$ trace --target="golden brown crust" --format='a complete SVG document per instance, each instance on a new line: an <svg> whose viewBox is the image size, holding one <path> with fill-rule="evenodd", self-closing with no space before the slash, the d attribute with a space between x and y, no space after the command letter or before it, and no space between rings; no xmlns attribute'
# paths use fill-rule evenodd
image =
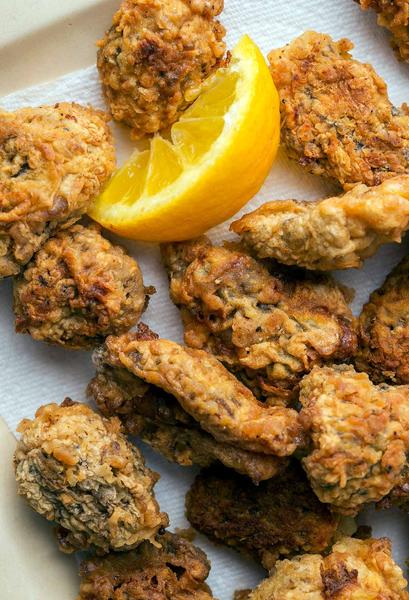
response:
<svg viewBox="0 0 409 600"><path fill-rule="evenodd" d="M384 509L389 509L393 506L397 507L405 512L409 513L409 468L407 468L403 474L400 481L398 485L394 487L390 494L383 499L379 504L378 502L377 508Z"/></svg>
<svg viewBox="0 0 409 600"><path fill-rule="evenodd" d="M253 590L248 589L244 589L242 590L236 590L234 593L233 600L249 600L250 595L252 591Z"/></svg>
<svg viewBox="0 0 409 600"><path fill-rule="evenodd" d="M115 154L112 135L107 124L107 116L103 112L71 103L61 103L54 106L20 109L13 113L0 111L0 278L18 273L22 265L26 264L49 236L59 229L67 227L79 219L87 210L115 168Z"/></svg>
<svg viewBox="0 0 409 600"><path fill-rule="evenodd" d="M280 456L287 456L293 453L303 439L297 413L293 410L280 407L267 407L260 403L247 388L231 375L215 357L203 351L187 348L165 339L149 339L134 332L117 337L111 336L105 342L108 361L112 366L128 370L137 377L175 397L184 410L200 424L201 428L208 432L219 442L226 442L245 450Z"/></svg>
<svg viewBox="0 0 409 600"><path fill-rule="evenodd" d="M311 173L336 179L344 186L357 183L363 183L369 186L377 185L386 179L409 171L409 114L405 104L399 109L393 106L389 100L386 85L370 65L353 60L349 52L354 46L347 38L334 42L330 36L309 31L282 48L272 51L269 55L272 75L280 95L282 122L282 140L290 155Z"/></svg>
<svg viewBox="0 0 409 600"><path fill-rule="evenodd" d="M378 383L384 381L400 384L409 384L409 258L405 258L390 274L380 288L372 293L368 302L363 308L359 321L360 344L355 363L358 370L367 372L373 381Z"/></svg>
<svg viewBox="0 0 409 600"><path fill-rule="evenodd" d="M356 514L367 503L381 501L395 486L399 485L407 464L406 456L409 450L409 386L374 386L365 373L358 373L350 366L316 368L302 380L300 399L303 408L299 416L311 437L311 449L303 464L315 492L322 502L331 504L333 509L344 514Z"/></svg>
<svg viewBox="0 0 409 600"><path fill-rule="evenodd" d="M142 274L136 261L128 255L124 249L111 243L101 235L98 226L85 227L81 225L74 225L50 238L38 252L14 284L14 310L16 317L16 330L20 333L29 333L35 339L75 349L91 348L101 343L108 335L124 333L136 324L147 304L148 296L153 290L144 288Z"/></svg>
<svg viewBox="0 0 409 600"><path fill-rule="evenodd" d="M124 553L113 553L101 558L92 558L81 563L80 572L81 580L80 593L77 600L143 600L209 600L213 598L210 588L205 583L210 570L210 564L204 552L178 535L167 532L157 537L157 546L145 541L137 549Z"/></svg>
<svg viewBox="0 0 409 600"><path fill-rule="evenodd" d="M409 63L409 5L408 0L355 0L364 9L373 8L378 14L378 24L383 27L387 28L391 32L392 36L391 44L399 58Z"/></svg>
<svg viewBox="0 0 409 600"><path fill-rule="evenodd" d="M95 548L100 551L125 550L135 547L145 540L153 540L159 529L168 523L167 514L159 512L159 507L153 495L153 487L158 478L157 474L146 468L141 454L137 448L129 443L120 431L120 422L117 418L105 419L86 406L68 401L61 405L49 404L38 409L34 420L23 419L19 427L21 438L17 445L14 461L18 491L34 510L49 520L58 523L64 530L60 536L61 550L68 552L79 549Z"/></svg>
<svg viewBox="0 0 409 600"><path fill-rule="evenodd" d="M98 372L88 386L88 395L95 400L98 407L105 416L118 416L128 433L139 436L142 440L170 461L185 466L197 465L205 467L219 461L226 466L248 476L255 482L271 478L286 467L287 461L283 458L247 451L225 443L218 442L209 434L201 430L198 423L182 409L174 397L153 386L149 386L126 370L111 367L104 361L108 359L100 350L94 356Z"/></svg>
<svg viewBox="0 0 409 600"><path fill-rule="evenodd" d="M376 187L370 188L362 184L354 187L344 195L313 202L304 202L292 200L269 202L232 224L231 229L241 236L246 246L259 258L273 258L284 264L302 266L308 269L329 270L360 267L364 259L374 254L381 245L388 242L401 242L402 234L409 228L409 174L389 179Z"/></svg>
<svg viewBox="0 0 409 600"><path fill-rule="evenodd" d="M113 19L113 24L99 44L98 67L105 95L114 119L124 122L132 128L133 136L138 137L156 132L171 125L197 96L204 79L221 64L225 50L223 39L225 31L221 24L213 18L223 10L223 0L124 0Z"/></svg>
<svg viewBox="0 0 409 600"><path fill-rule="evenodd" d="M293 463L283 474L254 486L250 485L246 479L226 469L211 469L201 472L196 478L186 497L186 515L189 521L197 530L215 540L236 548L256 558L268 571L273 567L278 558L301 552L321 552L331 545L339 523L339 518L331 513L328 508L319 502L312 490L300 466Z"/></svg>
<svg viewBox="0 0 409 600"><path fill-rule="evenodd" d="M162 245L162 256L170 278L170 294L173 301L181 310L185 331L185 342L191 347L211 351L261 399L266 399L271 404L291 400L296 396L297 386L302 376L315 365L330 361L347 359L357 350L356 325L343 291L333 280L326 276L308 275L301 271L281 273L276 269L271 275L267 268L243 252L221 247L213 247L206 237L189 242Z"/></svg>
<svg viewBox="0 0 409 600"><path fill-rule="evenodd" d="M396 600L408 600L409 593L405 591L407 583L399 566L393 561L390 542L387 538L362 540L343 538L333 548L331 553L325 557L317 555L304 555L277 563L276 572L251 593L248 600Z"/></svg>

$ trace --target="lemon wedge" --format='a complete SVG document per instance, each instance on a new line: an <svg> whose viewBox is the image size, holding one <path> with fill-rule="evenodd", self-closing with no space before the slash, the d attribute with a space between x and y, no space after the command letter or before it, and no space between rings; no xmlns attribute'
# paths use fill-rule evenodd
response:
<svg viewBox="0 0 409 600"><path fill-rule="evenodd" d="M197 236L234 215L261 187L270 169L278 148L280 125L278 94L263 56L252 40L245 35L234 49L228 66L220 69L204 83L200 95L171 128L168 136L155 135L150 141L148 149L135 151L122 168L117 171L90 210L90 216L106 228L123 236L138 240L159 242L184 240Z"/></svg>

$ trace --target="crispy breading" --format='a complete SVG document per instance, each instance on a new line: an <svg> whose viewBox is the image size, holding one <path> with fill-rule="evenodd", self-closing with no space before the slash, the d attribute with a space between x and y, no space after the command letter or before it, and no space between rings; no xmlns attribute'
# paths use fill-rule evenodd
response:
<svg viewBox="0 0 409 600"><path fill-rule="evenodd" d="M162 245L162 257L169 274L171 299L180 308L185 329L185 341L190 347L207 350L214 354L260 398L271 404L292 400L297 394L297 386L302 376L316 364L345 359L354 354L357 344L356 325L343 290L330 278L323 275L309 275L302 271L268 271L266 267L243 252L222 247L213 247L207 238L203 237L193 241Z"/></svg>
<svg viewBox="0 0 409 600"><path fill-rule="evenodd" d="M100 111L70 103L61 103L56 105L21 109L11 113L0 110L0 278L17 274L50 235L59 229L67 227L79 219L87 210L115 168L115 153L112 136L107 123L107 116Z"/></svg>
<svg viewBox="0 0 409 600"><path fill-rule="evenodd" d="M58 233L44 244L14 283L14 310L16 317L16 332L29 333L35 339L75 349L88 349L102 343L106 336L125 332L135 325L147 305L148 298L155 288L144 288L142 274L136 261L128 255L124 249L111 243L101 235L99 226L85 227L81 225L75 225Z"/></svg>
<svg viewBox="0 0 409 600"><path fill-rule="evenodd" d="M409 468L407 468L402 476L400 481L398 485L394 487L390 494L377 504L377 508L386 509L390 509L393 505L404 511L409 513Z"/></svg>
<svg viewBox="0 0 409 600"><path fill-rule="evenodd" d="M39 408L33 420L23 419L18 428L21 438L17 445L14 460L18 492L36 512L61 526L60 544L62 551L69 552L79 549L95 548L101 551L132 549L145 540L153 540L159 529L168 523L167 515L160 512L152 490L159 476L146 468L140 451L125 439L118 418L106 419L95 413L86 405L65 401L61 406L50 404Z"/></svg>
<svg viewBox="0 0 409 600"><path fill-rule="evenodd" d="M358 370L367 372L373 381L378 382L387 381L399 384L409 384L409 257L405 257L389 275L381 287L372 293L359 318L359 327L360 341L358 354L354 362Z"/></svg>
<svg viewBox="0 0 409 600"><path fill-rule="evenodd" d="M255 398L251 392L223 367L215 357L203 351L187 348L169 340L159 339L145 326L140 326L138 331L116 337L112 336L108 337L103 348L96 351L95 360L104 362L113 367L125 369L143 381L158 388L174 397L185 411L199 423L200 427L209 433L219 442L226 442L241 449L269 455L286 456L291 455L303 440L303 434L296 411L281 407L266 407Z"/></svg>
<svg viewBox="0 0 409 600"><path fill-rule="evenodd" d="M201 430L199 424L181 408L175 398L158 388L146 384L126 370L112 367L105 363L104 351L94 354L94 361L97 367L97 373L88 386L88 394L96 403L98 407L105 416L119 416L127 432L138 436L155 450L165 456L169 461L178 463L182 466L190 466L194 464L205 467L219 461L226 466L248 476L256 483L274 476L287 466L286 460L274 456L247 451L225 443L218 442L209 434Z"/></svg>
<svg viewBox="0 0 409 600"><path fill-rule="evenodd" d="M80 569L81 583L78 600L210 600L214 597L205 582L210 571L210 564L204 552L180 536L167 532L157 537L157 546L145 541L137 549L124 553L112 553L102 558L91 558L82 562Z"/></svg>
<svg viewBox="0 0 409 600"><path fill-rule="evenodd" d="M244 589L242 590L236 590L234 593L233 600L249 600L250 595L252 591L253 590L248 589Z"/></svg>
<svg viewBox="0 0 409 600"><path fill-rule="evenodd" d="M282 48L272 51L269 55L272 76L280 94L282 120L281 139L291 157L313 174L326 176L337 180L345 187L357 183L363 183L369 186L377 185L388 178L409 172L409 111L406 104L399 108L393 106L388 97L386 84L376 73L371 65L353 60L349 52L354 46L347 38L336 42L330 36L309 31Z"/></svg>
<svg viewBox="0 0 409 600"><path fill-rule="evenodd" d="M409 593L405 591L407 583L400 567L393 561L390 541L386 538L362 540L350 538L342 538L333 548L331 553L324 557L317 555L302 555L290 560L285 560L278 563L274 574L263 582L249 595L248 600L389 600L408 600Z"/></svg>
<svg viewBox="0 0 409 600"><path fill-rule="evenodd" d="M302 462L315 492L321 501L332 505L333 510L346 514L355 514L368 503L380 501L399 483L406 470L409 447L409 386L374 386L365 373L358 373L350 366L316 368L301 381L300 401L302 406L300 417L304 426L311 437L311 449Z"/></svg>
<svg viewBox="0 0 409 600"><path fill-rule="evenodd" d="M283 474L261 483L257 486L250 485L247 479L227 469L209 469L201 472L196 478L186 497L186 516L193 527L211 538L251 555L269 571L280 557L302 552L321 552L331 545L341 518L331 513L325 505L321 504L313 492L300 465L293 463Z"/></svg>
<svg viewBox="0 0 409 600"><path fill-rule="evenodd" d="M409 174L390 179L375 187L369 188L362 184L354 187L344 195L313 202L306 202L291 200L269 202L233 223L231 229L242 237L244 244L259 258L273 258L284 264L302 266L308 269L329 270L360 267L365 259L373 255L382 244L389 242L400 242L403 234L409 227Z"/></svg>
<svg viewBox="0 0 409 600"><path fill-rule="evenodd" d="M409 63L409 4L408 0L355 0L364 9L373 8L378 14L378 24L383 27L387 28L391 32L392 36L391 44L399 58Z"/></svg>
<svg viewBox="0 0 409 600"><path fill-rule="evenodd" d="M97 64L104 92L114 119L124 122L132 128L132 133L136 138L159 131L170 126L199 94L201 85L210 74L221 65L225 51L224 28L215 18L223 10L223 0L124 0L113 18L113 24L103 39L98 42L99 48Z"/></svg>

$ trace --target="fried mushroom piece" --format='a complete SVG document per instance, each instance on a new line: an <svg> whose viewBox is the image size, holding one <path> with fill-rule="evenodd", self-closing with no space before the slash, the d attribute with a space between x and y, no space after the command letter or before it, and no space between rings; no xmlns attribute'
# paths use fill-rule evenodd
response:
<svg viewBox="0 0 409 600"><path fill-rule="evenodd" d="M264 581L249 595L248 600L355 600L361 599L386 600L408 600L409 594L406 590L407 583L400 568L392 559L391 543L387 538L362 540L350 538L344 538L335 544L329 556L312 555L304 554L293 559L279 562L273 575Z"/></svg>
<svg viewBox="0 0 409 600"><path fill-rule="evenodd" d="M185 329L185 341L189 347L210 351L248 386L258 398L271 404L291 402L297 395L297 386L302 376L315 365L336 360L344 360L355 353L357 345L356 324L346 299L345 291L330 278L322 275L309 275L302 271L270 271L244 252L221 247L214 247L206 237L194 241L162 245L162 257L170 279L170 297L180 309Z"/></svg>
<svg viewBox="0 0 409 600"><path fill-rule="evenodd" d="M367 372L375 383L385 381L397 384L409 384L409 364L408 360L409 350L409 257L406 257L390 274L380 288L372 293L359 318L359 330L360 338L359 351L354 363L358 370Z"/></svg>
<svg viewBox="0 0 409 600"><path fill-rule="evenodd" d="M399 109L392 105L387 94L387 86L370 65L353 60L349 52L354 46L347 38L336 42L330 36L309 31L282 48L272 51L269 55L272 76L280 94L282 123L281 138L290 156L311 173L336 179L345 187L357 183L363 183L369 186L377 185L391 177L409 172L409 111L405 104Z"/></svg>
<svg viewBox="0 0 409 600"><path fill-rule="evenodd" d="M142 543L137 549L124 553L112 553L104 557L87 559L81 563L80 572L81 579L80 592L77 600L149 600L209 600L213 598L210 588L205 583L210 570L210 564L204 552L180 536L167 532L158 536L156 546L149 542Z"/></svg>
<svg viewBox="0 0 409 600"><path fill-rule="evenodd" d="M112 136L107 123L107 116L101 111L71 103L61 103L56 105L21 109L11 113L0 110L0 278L18 274L22 266L26 264L49 236L59 229L67 227L79 219L88 209L92 201L96 197L115 168L115 153Z"/></svg>
<svg viewBox="0 0 409 600"><path fill-rule="evenodd" d="M345 514L357 514L366 504L379 501L390 493L395 486L399 485L407 467L407 454L409 450L409 386L375 386L365 373L358 373L350 366L314 368L301 382L300 402L303 407L299 417L311 438L311 448L302 462L314 490L321 502L330 504L333 510Z"/></svg>
<svg viewBox="0 0 409 600"><path fill-rule="evenodd" d="M301 266L313 270L334 270L360 267L365 259L373 255L381 245L390 242L400 242L403 234L409 227L409 174L390 179L375 187L369 188L362 183L343 195L314 202L306 202L291 200L269 202L233 223L231 229L241 237L246 247L259 258L273 258L284 264Z"/></svg>
<svg viewBox="0 0 409 600"><path fill-rule="evenodd" d="M387 28L392 34L392 40L391 44L399 58L404 61L409 62L409 5L408 0L354 0L364 9L373 8L378 14L378 24L383 27Z"/></svg>
<svg viewBox="0 0 409 600"><path fill-rule="evenodd" d="M89 349L101 343L108 335L124 333L136 324L147 305L149 296L155 288L144 288L141 271L136 261L128 255L124 249L111 243L101 235L99 226L85 227L81 225L74 225L50 238L38 252L14 283L14 310L16 318L16 332L29 333L34 339L74 349Z"/></svg>
<svg viewBox="0 0 409 600"><path fill-rule="evenodd" d="M107 417L118 416L128 434L138 436L168 460L183 466L197 465L205 467L219 461L223 464L251 478L255 483L272 477L285 468L287 463L285 459L269 455L247 451L225 443L218 442L209 434L201 430L199 424L187 412L183 410L174 397L157 387L147 384L125 369L110 366L104 361L109 360L104 351L94 353L94 359L97 369L97 373L88 386L88 396L95 401L100 411Z"/></svg>
<svg viewBox="0 0 409 600"><path fill-rule="evenodd" d="M114 17L112 26L100 42L97 63L104 93L114 119L125 123L131 127L135 138L154 133L170 126L199 94L201 85L206 78L222 64L225 47L223 40L225 31L222 25L214 19L223 9L223 0L124 0Z"/></svg>
<svg viewBox="0 0 409 600"><path fill-rule="evenodd" d="M103 552L132 549L145 540L153 540L159 529L168 525L166 513L160 513L152 489L159 476L145 467L144 460L138 449L129 443L121 432L120 422L117 418L106 419L95 413L86 405L66 401L60 406L51 403L38 409L34 420L24 419L17 430L22 434L14 455L14 462L18 493L25 498L31 508L49 520L54 521L63 528L60 538L60 547L65 552L93 548Z"/></svg>
<svg viewBox="0 0 409 600"><path fill-rule="evenodd" d="M296 411L281 407L268 407L257 401L253 394L230 373L223 366L215 357L203 351L187 348L166 339L160 339L145 326L140 326L138 331L116 337L112 336L108 337L103 347L95 352L95 361L105 363L112 367L125 369L144 382L162 390L175 398L181 407L207 432L219 442L225 442L244 450L268 455L285 456L292 454L303 440L303 434Z"/></svg>
<svg viewBox="0 0 409 600"><path fill-rule="evenodd" d="M290 555L301 552L321 552L331 545L339 523L340 518L331 513L328 507L320 503L311 488L301 466L294 463L283 474L254 486L250 485L248 480L227 469L209 469L201 472L196 478L186 497L186 516L194 528L215 540L236 548L260 561L267 570L271 569L279 557Z"/></svg>

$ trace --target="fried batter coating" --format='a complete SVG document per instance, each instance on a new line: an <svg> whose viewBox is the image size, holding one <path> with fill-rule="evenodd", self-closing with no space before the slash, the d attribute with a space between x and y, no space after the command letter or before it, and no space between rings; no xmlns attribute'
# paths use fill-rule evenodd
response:
<svg viewBox="0 0 409 600"><path fill-rule="evenodd" d="M381 502L377 504L377 508L385 509L389 509L394 506L404 511L405 512L409 513L409 469L407 468L400 481L398 485L394 487L390 494L384 498Z"/></svg>
<svg viewBox="0 0 409 600"><path fill-rule="evenodd" d="M409 593L405 591L407 583L400 568L393 560L390 541L386 538L362 540L350 538L342 538L333 548L331 553L324 557L317 555L302 555L290 560L285 560L277 563L275 573L251 593L248 600L392 600L409 600Z"/></svg>
<svg viewBox="0 0 409 600"><path fill-rule="evenodd" d="M193 241L162 245L162 256L169 274L171 299L180 308L185 329L185 342L191 347L206 350L214 354L260 398L266 400L271 404L293 399L301 377L315 365L330 361L346 359L356 351L357 342L355 321L348 306L344 292L330 277L307 275L303 272L270 273L264 266L243 252L221 247L213 247L207 238L203 237Z"/></svg>
<svg viewBox="0 0 409 600"><path fill-rule="evenodd" d="M409 257L407 257L389 274L381 288L372 293L368 302L363 308L359 321L360 345L355 363L358 370L367 372L373 381L378 382L387 381L399 384L409 384Z"/></svg>
<svg viewBox="0 0 409 600"><path fill-rule="evenodd" d="M244 244L259 258L274 258L283 264L300 266L314 270L326 270L343 269L360 267L365 259L373 255L382 244L389 242L400 242L403 234L409 227L409 174L390 179L375 187L369 188L364 185L357 185L344 195L313 202L292 201L274 201L266 204L232 224L231 229L242 237Z"/></svg>
<svg viewBox="0 0 409 600"><path fill-rule="evenodd" d="M280 94L282 123L281 138L290 156L311 173L336 179L345 187L357 183L363 183L369 186L377 185L390 177L409 172L409 110L404 104L400 109L393 106L388 97L386 84L376 73L371 65L353 60L349 52L354 46L347 38L334 42L330 36L309 31L282 48L272 51L269 55L272 76Z"/></svg>
<svg viewBox="0 0 409 600"><path fill-rule="evenodd" d="M167 514L159 512L159 507L153 495L153 487L158 478L157 474L146 468L141 454L137 448L129 443L121 432L120 422L117 418L105 419L84 405L66 401L60 406L51 403L38 409L34 420L23 419L18 429L21 434L14 457L14 462L19 495L23 496L34 510L48 519L59 524L64 530L60 540L62 551L69 552L79 549L95 548L101 551L132 549L145 540L153 540L159 529L168 523Z"/></svg>
<svg viewBox="0 0 409 600"><path fill-rule="evenodd" d="M199 424L181 408L175 398L156 387L145 383L125 369L114 368L105 363L105 352L97 352L94 357L98 372L88 386L88 396L94 399L98 407L105 416L119 416L127 432L138 436L146 443L169 460L183 466L199 465L205 467L219 461L226 466L250 477L255 483L272 477L286 467L287 460L273 456L251 452L217 441L209 434L201 430Z"/></svg>
<svg viewBox="0 0 409 600"><path fill-rule="evenodd" d="M124 249L111 243L101 235L99 226L85 227L81 225L74 225L50 238L39 251L14 283L14 310L16 317L16 332L29 333L35 339L75 349L89 349L101 343L108 335L124 333L135 325L147 305L148 299L154 288L144 288L142 274L136 261L128 255Z"/></svg>
<svg viewBox="0 0 409 600"><path fill-rule="evenodd" d="M223 26L214 19L223 9L223 0L124 0L113 19L113 24L99 44L98 59L97 63L104 92L114 118L127 124L136 138L157 132L170 126L195 99L200 91L201 83L222 64L225 47L223 40L225 33Z"/></svg>
<svg viewBox="0 0 409 600"><path fill-rule="evenodd" d="M124 553L112 554L99 558L92 558L81 563L80 572L81 579L80 594L76 600L210 600L214 597L205 582L210 571L210 564L204 552L180 536L168 532L157 537L157 546L145 541L137 549Z"/></svg>
<svg viewBox="0 0 409 600"><path fill-rule="evenodd" d="M219 442L226 442L244 450L270 455L285 456L292 454L303 439L302 432L296 411L280 407L267 407L256 400L252 393L224 368L216 358L206 352L183 347L172 341L160 339L145 326L140 326L138 331L117 337L111 336L106 340L104 347L95 353L95 360L117 368L125 369L146 383L154 386L173 396L185 411Z"/></svg>
<svg viewBox="0 0 409 600"><path fill-rule="evenodd" d="M0 278L18 274L22 265L26 264L47 238L59 229L67 227L79 219L87 210L115 168L115 153L112 136L107 123L107 117L103 112L69 103L61 103L54 106L21 109L11 114L0 110Z"/></svg>
<svg viewBox="0 0 409 600"><path fill-rule="evenodd" d="M303 407L300 416L304 426L311 436L311 449L303 464L315 492L321 501L332 505L333 509L344 514L355 514L368 503L380 501L399 484L407 466L407 454L409 450L409 386L374 386L365 373L358 373L350 366L316 368L301 381L300 401Z"/></svg>
<svg viewBox="0 0 409 600"><path fill-rule="evenodd" d="M392 35L392 40L391 44L399 58L409 63L409 4L408 0L355 0L364 9L373 8L378 14L378 24L388 29Z"/></svg>
<svg viewBox="0 0 409 600"><path fill-rule="evenodd" d="M249 485L248 480L227 469L211 469L201 472L196 478L186 497L186 515L192 526L209 537L245 552L260 561L267 570L271 569L279 557L302 552L321 552L331 545L340 519L316 498L301 467L295 463L281 475L255 486Z"/></svg>

